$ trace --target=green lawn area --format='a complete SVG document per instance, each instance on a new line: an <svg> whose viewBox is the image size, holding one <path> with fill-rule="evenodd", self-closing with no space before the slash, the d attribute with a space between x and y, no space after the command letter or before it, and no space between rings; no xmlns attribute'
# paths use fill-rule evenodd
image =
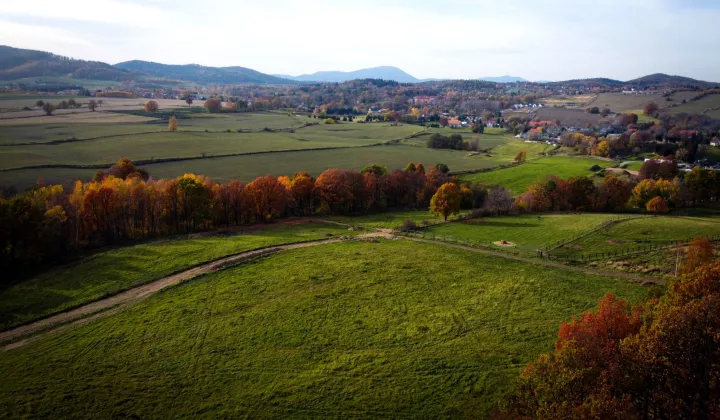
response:
<svg viewBox="0 0 720 420"><path fill-rule="evenodd" d="M433 223L443 222L443 216L432 216L428 210L416 210L418 211L396 212L392 212L359 216L331 216L326 219L355 226L361 226L369 228L384 229L391 229L401 226L405 220L412 220L419 225L424 222Z"/></svg>
<svg viewBox="0 0 720 420"><path fill-rule="evenodd" d="M523 253L535 255L537 249L588 231L617 216L608 214L593 214L589 213L580 215L574 214L532 214L513 216L484 218L446 224L430 227L425 232L425 237L449 237L453 240L475 243L484 246L496 247L494 242L503 241L514 243L515 247L498 247L496 248L508 251L519 251Z"/></svg>
<svg viewBox="0 0 720 420"><path fill-rule="evenodd" d="M576 255L594 253L619 251L633 248L644 245L659 244L665 244L669 242L686 239L691 239L698 236L715 236L720 235L720 215L715 214L699 217L659 216L628 220L615 225L608 230L604 229L560 249L552 252L558 255Z"/></svg>
<svg viewBox="0 0 720 420"><path fill-rule="evenodd" d="M576 176L589 176L594 173L589 170L594 164L604 168L611 166L615 163L587 157L574 157L552 156L542 158L509 168L462 176L461 180L469 182L476 182L501 185L509 189L516 195L526 191L529 186L535 181L553 175L565 178Z"/></svg>
<svg viewBox="0 0 720 420"><path fill-rule="evenodd" d="M185 237L119 248L95 254L68 266L59 267L31 279L10 286L0 291L0 329L4 329L74 307L166 276L193 266L229 255L274 245L326 238L330 234L337 236L352 234L342 227L321 223L302 223L297 225L270 225L265 228L232 235L222 234L189 240Z"/></svg>
<svg viewBox="0 0 720 420"><path fill-rule="evenodd" d="M607 291L634 302L644 300L653 289L622 281L520 263L440 246L399 241L382 241L378 243L352 242L294 250L263 258L203 277L159 293L118 314L0 355L0 408L7 418L289 418L293 417L424 418L486 418L513 387L521 370L541 353L551 350L560 323L593 307Z"/></svg>
<svg viewBox="0 0 720 420"><path fill-rule="evenodd" d="M653 117L644 114L643 109L637 109L629 111L626 113L633 113L637 115L638 115L638 121L639 123L643 123L650 122L657 123L660 121L659 120Z"/></svg>

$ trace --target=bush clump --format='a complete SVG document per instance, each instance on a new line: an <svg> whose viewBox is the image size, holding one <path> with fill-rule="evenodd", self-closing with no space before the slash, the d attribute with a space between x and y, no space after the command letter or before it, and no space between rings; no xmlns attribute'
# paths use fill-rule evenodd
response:
<svg viewBox="0 0 720 420"><path fill-rule="evenodd" d="M410 219L406 219L400 226L396 228L396 231L401 232L407 232L412 231L417 229L417 225L414 221Z"/></svg>

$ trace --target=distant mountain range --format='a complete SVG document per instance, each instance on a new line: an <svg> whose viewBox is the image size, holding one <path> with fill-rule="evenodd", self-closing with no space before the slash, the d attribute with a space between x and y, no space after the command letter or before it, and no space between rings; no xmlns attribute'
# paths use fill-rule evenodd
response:
<svg viewBox="0 0 720 420"><path fill-rule="evenodd" d="M170 65L145 61L134 60L115 64L115 67L124 70L140 73L148 74L156 77L188 81L221 84L243 84L247 83L260 84L274 84L278 85L287 84L296 84L291 80L286 79L266 74L247 68L237 66L231 67L208 67L195 64L179 65Z"/></svg>
<svg viewBox="0 0 720 420"><path fill-rule="evenodd" d="M382 66L346 72L340 71L321 71L311 74L306 74L297 76L283 75L273 75L281 78L305 82L342 82L359 79L376 79L391 80L403 83L417 83L422 81L396 67L388 66Z"/></svg>
<svg viewBox="0 0 720 420"><path fill-rule="evenodd" d="M327 82L342 82L359 79L375 79L392 80L402 83L416 83L441 81L445 79L419 79L396 67L386 66L376 67L347 72L339 71L323 71L298 76L280 75L270 75L240 66L224 67L211 67L194 64L172 65L136 60L111 65L103 62L80 60L61 56L46 52L0 46L0 80L9 81L30 78L64 78L77 79L80 86L83 80L113 81L120 82L124 81L174 83L182 81L204 84L265 84L282 85ZM561 84L569 87L624 86L635 88L658 88L673 87L706 88L718 86L718 83L705 82L685 77L662 74L653 74L625 82L617 80L602 78L587 79L558 82L539 81L536 83ZM495 83L505 83L528 82L524 78L508 75L497 77L484 77L477 80Z"/></svg>

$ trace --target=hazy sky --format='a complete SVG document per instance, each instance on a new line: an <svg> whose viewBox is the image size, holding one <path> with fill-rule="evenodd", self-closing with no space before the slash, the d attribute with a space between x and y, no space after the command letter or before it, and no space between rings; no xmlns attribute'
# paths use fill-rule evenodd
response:
<svg viewBox="0 0 720 420"><path fill-rule="evenodd" d="M194 63L215 66L240 65L268 73L298 74L326 70L350 70L383 65L396 66L419 78L472 78L510 74L534 80L559 80L602 76L625 80L657 72L676 74L720 82L720 0L482 0L416 1L366 0L361 2L266 0L262 1L226 0L33 0L27 1L3 0L0 9L0 44L49 51L62 55L114 63L134 59L176 64Z"/></svg>

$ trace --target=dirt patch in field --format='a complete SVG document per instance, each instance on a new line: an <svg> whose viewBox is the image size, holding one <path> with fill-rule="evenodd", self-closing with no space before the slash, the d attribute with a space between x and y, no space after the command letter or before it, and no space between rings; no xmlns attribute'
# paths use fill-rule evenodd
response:
<svg viewBox="0 0 720 420"><path fill-rule="evenodd" d="M500 241L493 242L494 245L501 247L514 247L517 245L513 243L508 241L502 240Z"/></svg>
<svg viewBox="0 0 720 420"><path fill-rule="evenodd" d="M566 245L565 247L570 249L577 250L581 250L583 249L580 245L574 244L570 245Z"/></svg>
<svg viewBox="0 0 720 420"><path fill-rule="evenodd" d="M633 171L620 168L606 168L605 170L609 172L611 172L615 174L619 174L623 175L624 174L631 175L636 177L640 175L638 171Z"/></svg>
<svg viewBox="0 0 720 420"><path fill-rule="evenodd" d="M609 244L616 245L625 245L626 243L625 241L612 239L607 241Z"/></svg>

